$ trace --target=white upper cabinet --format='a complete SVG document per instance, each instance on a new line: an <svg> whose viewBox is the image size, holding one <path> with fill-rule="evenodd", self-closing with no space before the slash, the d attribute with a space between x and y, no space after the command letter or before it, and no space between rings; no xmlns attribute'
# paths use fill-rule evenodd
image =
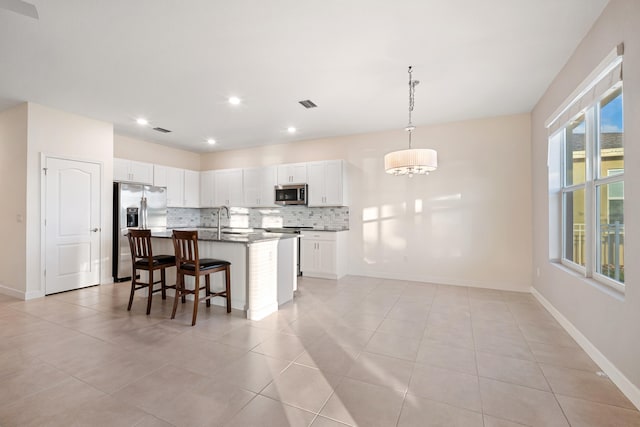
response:
<svg viewBox="0 0 640 427"><path fill-rule="evenodd" d="M312 162L308 163L308 206L344 206L348 204L346 193L346 181L345 164L343 160L326 161Z"/></svg>
<svg viewBox="0 0 640 427"><path fill-rule="evenodd" d="M285 164L277 166L277 184L281 185L292 184L302 184L307 183L307 163L296 163L294 164Z"/></svg>
<svg viewBox="0 0 640 427"><path fill-rule="evenodd" d="M184 207L193 207L195 208L200 207L200 174L198 171L188 170L184 170Z"/></svg>
<svg viewBox="0 0 640 427"><path fill-rule="evenodd" d="M196 171L164 166L154 165L154 176L153 185L167 188L167 207L192 207L196 208L200 207L200 172Z"/></svg>
<svg viewBox="0 0 640 427"><path fill-rule="evenodd" d="M244 206L249 207L266 207L275 206L274 197L277 174L276 166L267 166L269 167L248 168L243 170L243 184Z"/></svg>
<svg viewBox="0 0 640 427"><path fill-rule="evenodd" d="M129 164L129 160L114 158L113 163L113 181L130 181Z"/></svg>
<svg viewBox="0 0 640 427"><path fill-rule="evenodd" d="M184 207L184 170L167 166L166 171L167 202L167 207Z"/></svg>
<svg viewBox="0 0 640 427"><path fill-rule="evenodd" d="M200 173L200 207L207 208L216 206L215 203L215 173L214 169L209 171L205 171Z"/></svg>
<svg viewBox="0 0 640 427"><path fill-rule="evenodd" d="M227 170L219 170L215 171L215 200L216 206L220 206L224 205L229 206L242 206L244 201L243 192L243 173L242 169L229 169Z"/></svg>
<svg viewBox="0 0 640 427"><path fill-rule="evenodd" d="M139 182L167 188L167 207L207 208L225 205L239 207L274 207L274 185L309 183L308 206L347 206L345 161L341 160L289 164L254 168L214 170L200 172L196 171L119 159L114 159L114 179L130 182ZM150 165L153 172L145 171ZM145 173L150 177L142 181ZM131 180L139 176L140 180Z"/></svg>
<svg viewBox="0 0 640 427"><path fill-rule="evenodd" d="M153 185L153 169L154 165L147 163L123 159L114 158L113 180L116 181L132 182L144 184Z"/></svg>

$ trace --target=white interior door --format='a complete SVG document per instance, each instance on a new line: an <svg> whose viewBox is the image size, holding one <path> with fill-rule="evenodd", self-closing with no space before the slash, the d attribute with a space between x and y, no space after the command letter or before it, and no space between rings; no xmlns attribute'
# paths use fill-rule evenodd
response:
<svg viewBox="0 0 640 427"><path fill-rule="evenodd" d="M101 189L101 164L54 158L48 157L46 161L45 226L45 293L50 294L100 284L100 211Z"/></svg>

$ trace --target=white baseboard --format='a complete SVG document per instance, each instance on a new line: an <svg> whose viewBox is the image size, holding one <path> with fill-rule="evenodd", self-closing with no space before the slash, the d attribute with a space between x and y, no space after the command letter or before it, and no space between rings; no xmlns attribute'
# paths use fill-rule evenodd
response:
<svg viewBox="0 0 640 427"><path fill-rule="evenodd" d="M45 296L45 292L40 290L36 291L31 291L27 292L25 296L25 300L29 300L38 298L42 298Z"/></svg>
<svg viewBox="0 0 640 427"><path fill-rule="evenodd" d="M640 410L640 389L634 384L608 359L598 350L596 346L592 343L563 315L545 298L536 289L532 287L531 292L537 299L553 316L560 324L582 348L607 375L629 400Z"/></svg>
<svg viewBox="0 0 640 427"><path fill-rule="evenodd" d="M15 298L22 300L26 300L24 291L20 291L6 286L2 284L0 284L0 294L6 295Z"/></svg>
<svg viewBox="0 0 640 427"><path fill-rule="evenodd" d="M427 283L475 288L484 288L505 291L529 293L529 289L532 283L515 283L513 282L505 283L494 281L490 282L453 279L449 278L435 277L418 276L410 274L402 274L383 272L368 272L349 272L347 275L376 278L380 279L401 280Z"/></svg>
<svg viewBox="0 0 640 427"><path fill-rule="evenodd" d="M256 321L260 320L277 311L278 311L278 304L276 300L273 304L270 304L257 310L247 309L247 319Z"/></svg>

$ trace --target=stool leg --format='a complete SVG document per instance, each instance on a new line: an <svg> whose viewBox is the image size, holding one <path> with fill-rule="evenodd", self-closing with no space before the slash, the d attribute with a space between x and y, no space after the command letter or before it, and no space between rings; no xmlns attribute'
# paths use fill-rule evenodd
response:
<svg viewBox="0 0 640 427"><path fill-rule="evenodd" d="M166 300L166 279L165 268L162 268L161 271L161 281L162 290L161 292L163 301L164 300Z"/></svg>
<svg viewBox="0 0 640 427"><path fill-rule="evenodd" d="M149 270L148 273L149 277L148 278L148 287L147 285L148 293L147 307L146 314L149 315L150 313L152 300L153 290L153 270Z"/></svg>
<svg viewBox="0 0 640 427"><path fill-rule="evenodd" d="M171 319L174 319L176 313L178 302L181 296L184 298L184 295L182 293L182 281L184 277L184 276L179 273L177 273L176 280L176 286L175 295L172 313L171 315Z"/></svg>
<svg viewBox="0 0 640 427"><path fill-rule="evenodd" d="M230 268L228 265L225 270L225 279L226 293L227 313L231 313L231 302L230 281Z"/></svg>
<svg viewBox="0 0 640 427"><path fill-rule="evenodd" d="M131 285L130 296L127 310L130 311L131 309L134 296L135 287L136 283L136 270L134 267L131 280Z"/></svg>
<svg viewBox="0 0 640 427"><path fill-rule="evenodd" d="M196 322L197 315L199 302L199 290L200 284L199 282L200 276L196 271L195 280L194 299L194 303L192 321L192 326L194 326Z"/></svg>
<svg viewBox="0 0 640 427"><path fill-rule="evenodd" d="M205 283L206 283L205 287L206 297L209 297L211 293L210 288L211 290L210 281L210 274L207 274L205 277ZM210 307L210 299L206 299L206 306L209 307Z"/></svg>

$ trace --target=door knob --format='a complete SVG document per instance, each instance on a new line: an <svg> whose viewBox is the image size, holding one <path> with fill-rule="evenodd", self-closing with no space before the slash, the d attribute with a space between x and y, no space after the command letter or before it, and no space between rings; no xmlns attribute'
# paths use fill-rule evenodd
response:
<svg viewBox="0 0 640 427"><path fill-rule="evenodd" d="M89 231L93 232L98 232L99 230L99 228L94 228Z"/></svg>

